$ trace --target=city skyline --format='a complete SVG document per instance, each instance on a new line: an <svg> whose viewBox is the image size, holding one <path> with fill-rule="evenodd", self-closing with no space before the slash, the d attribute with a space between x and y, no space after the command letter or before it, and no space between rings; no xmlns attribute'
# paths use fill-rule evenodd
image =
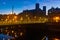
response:
<svg viewBox="0 0 60 40"><path fill-rule="evenodd" d="M32 0L0 0L0 14L7 14L11 13L12 9L12 4L14 7L14 11L15 13L19 13L23 11L24 10L29 9L27 10L34 9L35 9L35 4L38 2L40 5L41 10L42 9L44 5L45 6L47 7L47 10L51 8L52 7L56 7L54 8L59 7L60 9L59 5L60 7L60 0L38 0L40 1ZM58 5L58 3L59 3L59 4Z"/></svg>

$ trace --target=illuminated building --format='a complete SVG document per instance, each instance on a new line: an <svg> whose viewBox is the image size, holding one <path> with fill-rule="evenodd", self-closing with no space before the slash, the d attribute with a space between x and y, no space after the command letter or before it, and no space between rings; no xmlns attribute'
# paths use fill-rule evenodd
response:
<svg viewBox="0 0 60 40"><path fill-rule="evenodd" d="M33 23L40 21L43 22L43 21L46 21L44 19L48 17L46 16L46 6L43 6L43 9L39 8L39 3L36 3L36 5L35 5L35 9L32 9L32 10L23 10L24 11L18 14L19 15L23 17L25 22L28 22L28 21L36 21ZM39 19L40 16L42 18L42 20L41 19ZM46 17L44 18L44 17ZM21 18L20 18L21 19ZM43 20L43 21L42 21Z"/></svg>
<svg viewBox="0 0 60 40"><path fill-rule="evenodd" d="M50 21L51 22L60 22L60 8L57 7L57 8L52 7L52 8L48 10L48 18Z"/></svg>
<svg viewBox="0 0 60 40"><path fill-rule="evenodd" d="M39 8L39 3L36 3L35 8L36 9L28 10L23 10L23 12L22 12L17 15L13 12L14 11L12 6L12 11L10 14L6 15L2 15L2 16L1 20L4 22L1 22L5 24L8 23L6 24L10 23L8 24L15 23L44 23L48 21L48 19L46 15L46 6L43 6L43 9Z"/></svg>
<svg viewBox="0 0 60 40"><path fill-rule="evenodd" d="M52 7L52 8L48 10L48 15L59 15L60 13L60 8L57 7L57 8Z"/></svg>

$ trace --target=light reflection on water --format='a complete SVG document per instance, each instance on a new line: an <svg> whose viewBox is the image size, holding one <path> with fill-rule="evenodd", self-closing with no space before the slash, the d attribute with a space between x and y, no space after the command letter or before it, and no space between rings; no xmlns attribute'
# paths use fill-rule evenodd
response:
<svg viewBox="0 0 60 40"><path fill-rule="evenodd" d="M0 30L0 34L3 34L14 37L14 39L19 37L23 37L22 36L24 32L24 31L20 26L18 27L11 26L13 27L1 27ZM3 40L5 40L4 37ZM8 40L10 40L9 38ZM7 39L6 38L6 40L7 40Z"/></svg>

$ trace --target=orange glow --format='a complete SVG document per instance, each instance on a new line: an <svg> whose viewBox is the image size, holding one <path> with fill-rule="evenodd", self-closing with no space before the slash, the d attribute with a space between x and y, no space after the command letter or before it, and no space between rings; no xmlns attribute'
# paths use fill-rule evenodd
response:
<svg viewBox="0 0 60 40"><path fill-rule="evenodd" d="M33 17L36 18L36 16Z"/></svg>
<svg viewBox="0 0 60 40"><path fill-rule="evenodd" d="M15 33L14 33L15 35L17 34Z"/></svg>
<svg viewBox="0 0 60 40"><path fill-rule="evenodd" d="M14 33L13 29L12 32L13 33Z"/></svg>
<svg viewBox="0 0 60 40"><path fill-rule="evenodd" d="M28 15L25 16L28 17Z"/></svg>
<svg viewBox="0 0 60 40"><path fill-rule="evenodd" d="M17 16L14 16L14 19L17 19Z"/></svg>
<svg viewBox="0 0 60 40"><path fill-rule="evenodd" d="M56 20L54 21L59 22L60 18L58 17L54 17L53 20Z"/></svg>
<svg viewBox="0 0 60 40"><path fill-rule="evenodd" d="M54 17L55 20L59 20L59 17Z"/></svg>
<svg viewBox="0 0 60 40"><path fill-rule="evenodd" d="M24 34L21 32L20 35L21 36Z"/></svg>
<svg viewBox="0 0 60 40"><path fill-rule="evenodd" d="M20 19L22 22L23 18L23 17L21 17Z"/></svg>
<svg viewBox="0 0 60 40"><path fill-rule="evenodd" d="M60 39L56 38L53 40L60 40Z"/></svg>
<svg viewBox="0 0 60 40"><path fill-rule="evenodd" d="M9 16L6 17L9 19Z"/></svg>

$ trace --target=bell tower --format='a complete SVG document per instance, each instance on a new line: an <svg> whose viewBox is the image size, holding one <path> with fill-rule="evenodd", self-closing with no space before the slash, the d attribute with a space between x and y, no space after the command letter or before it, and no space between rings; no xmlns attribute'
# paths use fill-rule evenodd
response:
<svg viewBox="0 0 60 40"><path fill-rule="evenodd" d="M36 3L36 8L38 11L39 7L39 3Z"/></svg>
<svg viewBox="0 0 60 40"><path fill-rule="evenodd" d="M36 5L35 7L37 8L34 9L39 10L39 0L37 0Z"/></svg>

